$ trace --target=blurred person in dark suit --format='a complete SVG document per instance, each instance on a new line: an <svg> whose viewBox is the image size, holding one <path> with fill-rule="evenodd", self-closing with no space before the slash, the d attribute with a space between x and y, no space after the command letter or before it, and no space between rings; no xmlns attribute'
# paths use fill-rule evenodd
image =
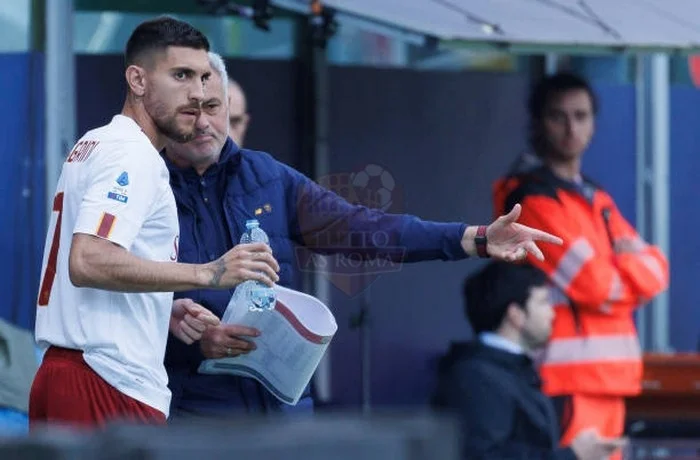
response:
<svg viewBox="0 0 700 460"><path fill-rule="evenodd" d="M583 431L568 448L558 447L560 429L552 402L540 389L541 383L530 355L544 345L550 337L554 315L546 275L532 266L494 262L466 279L463 288L467 316L477 337L472 342L454 343L440 362L438 383L433 400L435 408L456 411L462 423L465 459L559 459L600 460L620 449L625 440L601 438L594 429Z"/></svg>

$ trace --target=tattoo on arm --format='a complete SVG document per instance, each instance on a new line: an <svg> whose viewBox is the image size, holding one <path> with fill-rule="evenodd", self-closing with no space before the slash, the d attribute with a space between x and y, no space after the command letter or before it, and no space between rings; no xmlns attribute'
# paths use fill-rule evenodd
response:
<svg viewBox="0 0 700 460"><path fill-rule="evenodd" d="M215 263L214 273L210 282L210 286L214 287L218 287L220 285L221 279L226 271L226 267L223 259L219 258Z"/></svg>

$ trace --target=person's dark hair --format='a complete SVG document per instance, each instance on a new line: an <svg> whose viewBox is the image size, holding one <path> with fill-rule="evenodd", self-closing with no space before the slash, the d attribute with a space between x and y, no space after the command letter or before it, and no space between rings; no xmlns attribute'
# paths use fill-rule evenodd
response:
<svg viewBox="0 0 700 460"><path fill-rule="evenodd" d="M125 56L126 66L139 63L143 56L154 51L163 51L170 46L191 48L201 50L209 51L210 45L205 35L188 23L168 16L163 16L141 23L132 33L126 45Z"/></svg>
<svg viewBox="0 0 700 460"><path fill-rule="evenodd" d="M502 262L491 262L485 267L465 279L463 286L463 295L465 303L466 315L475 333L490 332L497 330L505 317L508 306L513 302L524 308L530 296L532 288L546 286L548 282L546 274L529 264L517 264Z"/></svg>
<svg viewBox="0 0 700 460"><path fill-rule="evenodd" d="M572 73L562 72L553 75L547 76L540 80L532 89L529 96L527 105L529 116L530 142L533 149L538 153L541 146L541 123L544 116L545 109L552 99L562 94L570 91L581 90L586 91L590 98L594 115L598 113L598 100L596 95L589 83L584 78Z"/></svg>

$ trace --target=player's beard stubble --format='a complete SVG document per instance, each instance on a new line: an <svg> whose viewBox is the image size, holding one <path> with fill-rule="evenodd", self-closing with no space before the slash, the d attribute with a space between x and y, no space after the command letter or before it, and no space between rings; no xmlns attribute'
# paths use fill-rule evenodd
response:
<svg viewBox="0 0 700 460"><path fill-rule="evenodd" d="M167 137L179 143L186 143L192 140L196 134L196 127L194 123L189 127L178 126L178 115L184 111L196 111L198 114L200 109L198 104L191 104L187 106L181 106L171 110L166 103L158 103L154 102L150 103L146 102L146 109L150 115L158 129Z"/></svg>

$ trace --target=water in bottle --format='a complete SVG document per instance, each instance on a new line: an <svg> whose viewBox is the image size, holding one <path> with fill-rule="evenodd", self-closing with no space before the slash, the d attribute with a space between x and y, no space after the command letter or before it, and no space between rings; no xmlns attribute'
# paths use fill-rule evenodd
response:
<svg viewBox="0 0 700 460"><path fill-rule="evenodd" d="M254 311L273 310L276 303L276 295L274 289L258 281L249 280L237 286L234 296L241 302L247 304L249 310ZM246 231L241 237L240 244L261 242L269 245L269 239L264 230L260 228L259 223L256 219L246 220Z"/></svg>

